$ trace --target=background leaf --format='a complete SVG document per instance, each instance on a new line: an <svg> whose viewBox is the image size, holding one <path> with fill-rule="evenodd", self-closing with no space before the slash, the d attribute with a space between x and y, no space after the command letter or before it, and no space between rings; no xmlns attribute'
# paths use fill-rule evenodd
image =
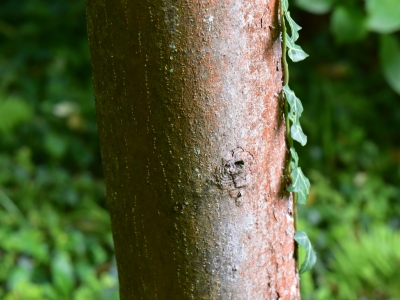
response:
<svg viewBox="0 0 400 300"><path fill-rule="evenodd" d="M53 278L54 278L54 284L60 291L65 297L71 294L74 281L73 271L71 261L67 253L63 252L59 252L54 257L51 265Z"/></svg>
<svg viewBox="0 0 400 300"><path fill-rule="evenodd" d="M380 61L385 78L393 90L400 94L400 44L396 37L392 35L382 35L380 39L380 46L379 51Z"/></svg>
<svg viewBox="0 0 400 300"><path fill-rule="evenodd" d="M369 29L381 33L391 33L395 31L400 29L400 0L366 0L366 8L368 16L368 20L367 22Z"/></svg>
<svg viewBox="0 0 400 300"><path fill-rule="evenodd" d="M356 42L361 40L367 35L368 31L366 25L366 19L362 11L356 8L344 6L337 6L334 10L331 17L331 30L335 38L338 43L347 43Z"/></svg>
<svg viewBox="0 0 400 300"><path fill-rule="evenodd" d="M5 99L1 99L0 95L0 131L4 131L3 132L12 130L15 127L29 120L32 116L32 110L30 106L18 97L14 96L10 96Z"/></svg>
<svg viewBox="0 0 400 300"><path fill-rule="evenodd" d="M295 3L297 6L311 13L318 14L324 14L328 12L331 8L333 1L334 0L296 0Z"/></svg>

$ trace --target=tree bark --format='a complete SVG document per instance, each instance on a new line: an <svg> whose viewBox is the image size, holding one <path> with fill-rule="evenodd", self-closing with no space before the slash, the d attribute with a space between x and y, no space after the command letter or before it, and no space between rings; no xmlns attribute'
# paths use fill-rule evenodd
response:
<svg viewBox="0 0 400 300"><path fill-rule="evenodd" d="M277 95L282 88L281 45L279 34L278 0L242 1L216 0L87 0L87 18L101 149L119 275L121 299L299 299L299 279L294 258L294 230L292 214L292 197L284 192L283 170L287 153L283 107Z"/></svg>

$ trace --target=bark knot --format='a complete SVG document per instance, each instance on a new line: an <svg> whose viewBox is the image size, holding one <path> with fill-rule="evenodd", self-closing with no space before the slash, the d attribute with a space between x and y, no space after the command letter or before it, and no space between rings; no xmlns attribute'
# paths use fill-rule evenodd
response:
<svg viewBox="0 0 400 300"><path fill-rule="evenodd" d="M241 205L241 201L239 200L244 194L245 187L249 184L250 180L250 175L251 167L253 160L253 156L249 152L245 151L241 148L236 148L225 155L222 159L222 164L216 168L216 177L218 186L222 189L228 191L230 196L236 199L236 203L239 207Z"/></svg>

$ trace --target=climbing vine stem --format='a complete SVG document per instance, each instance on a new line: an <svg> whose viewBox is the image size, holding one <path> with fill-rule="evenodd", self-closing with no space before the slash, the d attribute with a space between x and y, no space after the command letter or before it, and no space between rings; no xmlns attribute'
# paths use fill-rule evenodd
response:
<svg viewBox="0 0 400 300"><path fill-rule="evenodd" d="M282 46L283 89L281 94L284 101L286 133L286 139L289 146L290 153L290 157L287 162L286 172L289 179L290 185L286 187L286 190L293 193L293 210L295 229L296 230L294 238L298 245L304 248L306 253L305 258L300 269L300 273L304 273L312 268L316 261L316 254L313 249L306 233L302 231L297 231L297 213L296 204L305 204L308 197L310 187L310 183L308 179L303 173L298 164L299 157L294 147L294 140L298 142L303 146L307 143L307 136L304 134L299 120L303 111L302 102L289 87L289 71L287 61L287 54L294 63L305 59L308 55L295 43L299 37L298 31L302 28L290 17L288 0L281 0L280 5L281 34ZM296 246L295 260L299 260L298 250ZM286 21L290 28L290 36L287 31Z"/></svg>

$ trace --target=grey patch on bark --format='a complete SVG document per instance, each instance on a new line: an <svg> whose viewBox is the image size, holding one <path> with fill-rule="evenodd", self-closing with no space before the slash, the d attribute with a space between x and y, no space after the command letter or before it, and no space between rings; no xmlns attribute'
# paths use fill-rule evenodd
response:
<svg viewBox="0 0 400 300"><path fill-rule="evenodd" d="M220 166L216 168L216 177L218 186L222 189L227 191L231 197L235 199L236 206L242 206L242 199L241 199L244 195L246 186L250 183L251 177L250 179L251 168L253 161L253 156L249 152L245 151L241 148L237 148L227 153L222 159L222 162Z"/></svg>

